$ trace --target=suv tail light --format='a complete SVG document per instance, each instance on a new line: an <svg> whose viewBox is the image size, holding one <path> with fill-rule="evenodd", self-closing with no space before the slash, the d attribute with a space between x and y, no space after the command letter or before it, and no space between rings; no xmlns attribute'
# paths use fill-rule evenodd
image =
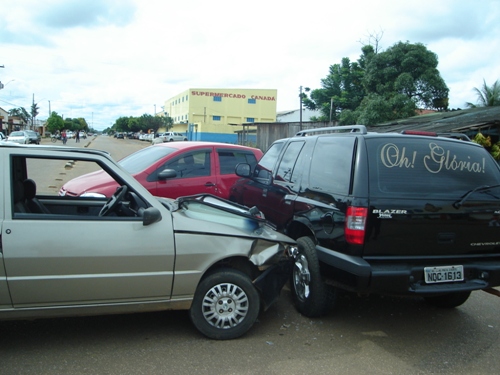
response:
<svg viewBox="0 0 500 375"><path fill-rule="evenodd" d="M351 244L359 245L363 245L364 243L365 232L367 215L368 215L368 209L363 207L354 207L350 206L347 210L347 214L345 224L345 237L347 242Z"/></svg>

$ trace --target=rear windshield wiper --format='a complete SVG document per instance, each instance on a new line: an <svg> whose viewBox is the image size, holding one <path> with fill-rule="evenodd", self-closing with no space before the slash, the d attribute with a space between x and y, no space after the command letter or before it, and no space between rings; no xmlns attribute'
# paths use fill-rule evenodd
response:
<svg viewBox="0 0 500 375"><path fill-rule="evenodd" d="M473 194L477 192L481 192L489 190L500 186L500 185L495 185L491 186L487 185L482 185L470 190L466 193L458 200L452 204L453 207L457 209L461 206L462 206L465 201Z"/></svg>

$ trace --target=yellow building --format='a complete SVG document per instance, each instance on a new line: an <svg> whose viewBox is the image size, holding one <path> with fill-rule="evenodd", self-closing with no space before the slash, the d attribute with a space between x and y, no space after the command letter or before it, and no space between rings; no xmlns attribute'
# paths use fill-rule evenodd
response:
<svg viewBox="0 0 500 375"><path fill-rule="evenodd" d="M172 131L186 134L189 140L213 141L229 143L237 143L237 136L235 132L243 130L242 124L250 124L254 122L276 122L277 90L273 89L207 89L191 88L167 100L163 108L163 115L171 117L175 123Z"/></svg>

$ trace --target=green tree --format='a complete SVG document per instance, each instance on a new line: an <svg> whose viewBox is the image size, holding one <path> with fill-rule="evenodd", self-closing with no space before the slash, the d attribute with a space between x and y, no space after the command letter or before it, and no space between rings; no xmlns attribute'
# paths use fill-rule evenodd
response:
<svg viewBox="0 0 500 375"><path fill-rule="evenodd" d="M52 133L56 133L58 130L61 131L63 130L65 123L63 119L60 115L57 114L57 112L53 111L47 121L46 130Z"/></svg>
<svg viewBox="0 0 500 375"><path fill-rule="evenodd" d="M366 68L363 81L366 91L369 96L362 105L360 117L367 118L377 118L383 121L413 116L417 108L447 109L442 107L436 108L436 105L446 105L449 91L437 68L438 58L436 54L430 51L421 43L398 42L384 52L370 55L366 60ZM374 107L385 111L374 116L366 113L370 108L370 100L385 100L391 107L374 105Z"/></svg>
<svg viewBox="0 0 500 375"><path fill-rule="evenodd" d="M14 116L18 117L22 119L24 123L28 124L28 123L30 119L30 115L26 110L25 108L21 107L17 108L16 108L9 110L9 116Z"/></svg>
<svg viewBox="0 0 500 375"><path fill-rule="evenodd" d="M483 86L481 89L475 88L473 89L477 96L478 102L477 104L469 103L471 102L466 103L466 106L472 108L477 107L500 106L500 81L498 80L496 81L489 87L483 78Z"/></svg>
<svg viewBox="0 0 500 375"><path fill-rule="evenodd" d="M415 116L417 108L433 108L441 110L447 109L449 90L437 69L438 61L437 55L419 43L413 44L399 42L385 51L380 52L370 45L363 46L361 55L357 62L352 62L347 58L343 58L341 64L336 64L331 66L327 77L321 81L322 89L312 90L310 98L303 101L308 109L319 109L322 113L320 120L327 121L332 113L332 120L337 120L341 124L354 123L370 125L391 120Z"/></svg>
<svg viewBox="0 0 500 375"><path fill-rule="evenodd" d="M34 122L36 117L39 113L39 108L36 102L31 105L31 111L30 113L31 117L31 121L33 127L34 126Z"/></svg>
<svg viewBox="0 0 500 375"><path fill-rule="evenodd" d="M316 89L311 91L310 98L303 98L303 102L306 108L321 111L322 116L315 120L326 121L335 121L339 119L339 115L345 110L354 111L359 105L365 95L365 91L362 82L364 72L359 62L352 62L346 57L342 59L341 64L335 64L330 66L328 76L321 80L322 89Z"/></svg>

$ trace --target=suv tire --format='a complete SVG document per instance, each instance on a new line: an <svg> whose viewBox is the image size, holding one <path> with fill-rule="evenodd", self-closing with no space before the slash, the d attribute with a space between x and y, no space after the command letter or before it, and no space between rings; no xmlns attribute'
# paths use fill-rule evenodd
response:
<svg viewBox="0 0 500 375"><path fill-rule="evenodd" d="M452 308L457 307L461 305L466 302L470 295L471 291L465 292L459 292L436 296L430 297L424 297L425 301L430 305L437 307L444 308Z"/></svg>
<svg viewBox="0 0 500 375"><path fill-rule="evenodd" d="M257 319L260 309L260 297L250 278L242 272L228 268L220 269L204 278L200 283L196 291L190 310L190 318L197 329L209 338L222 340L233 339L239 337L248 331Z"/></svg>
<svg viewBox="0 0 500 375"><path fill-rule="evenodd" d="M327 313L334 303L336 296L336 290L332 287L330 287L323 282L320 272L320 268L314 241L309 237L301 237L297 240L298 254L293 269L291 278L292 292L292 299L298 311L302 314L308 317L318 317Z"/></svg>

